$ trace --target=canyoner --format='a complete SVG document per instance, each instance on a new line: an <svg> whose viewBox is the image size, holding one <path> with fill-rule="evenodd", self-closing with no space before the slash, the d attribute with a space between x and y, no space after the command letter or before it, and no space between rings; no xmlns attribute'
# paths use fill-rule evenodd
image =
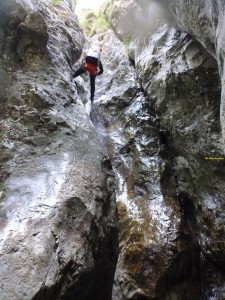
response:
<svg viewBox="0 0 225 300"><path fill-rule="evenodd" d="M90 99L92 103L94 99L95 89L95 82L96 76L100 76L103 72L103 67L101 61L102 48L98 46L92 46L87 52L87 53L82 63L82 66L73 74L73 78L75 78L87 72L89 73L90 79L91 90L90 91Z"/></svg>

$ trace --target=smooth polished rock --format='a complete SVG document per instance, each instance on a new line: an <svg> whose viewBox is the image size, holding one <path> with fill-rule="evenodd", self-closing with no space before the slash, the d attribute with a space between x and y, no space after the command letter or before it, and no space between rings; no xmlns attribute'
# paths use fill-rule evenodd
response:
<svg viewBox="0 0 225 300"><path fill-rule="evenodd" d="M221 128L224 123L220 116L221 89L223 102L223 62L223 55L218 55L215 45L214 22L210 22L210 16L217 17L214 10L210 8L210 1L201 2L191 1L173 1L167 3L173 11L165 24L161 19L152 30L141 32L140 37L134 35L128 46L126 62L117 41L111 42L107 33L107 41L103 39L106 51L104 55L107 66L107 80L103 79L104 89L101 84L99 102L106 128L105 134L111 159L118 179L117 190L117 197L120 220L120 255L115 278L114 299L212 299L224 299L224 271L222 267L224 259L224 229L223 210L225 185L224 150ZM118 1L113 1L115 8L109 6L106 15L115 19L113 30L127 49L126 37L131 33L117 21L123 19L124 11ZM155 224L156 228L162 228L162 237L157 240L157 230L142 228L137 232L141 222L147 222L149 228ZM163 241L170 229L161 224L161 216L167 217L168 227L173 229L173 238ZM137 1L142 9L149 7L150 1ZM217 14L223 15L223 6L219 0ZM146 120L138 121L144 113ZM221 28L224 18L218 22ZM144 210L146 216L139 218ZM150 171L155 169L155 178ZM127 61L132 58L132 65ZM130 86L132 79L135 83ZM155 201L151 201L155 194ZM121 58L118 62L118 54Z"/></svg>

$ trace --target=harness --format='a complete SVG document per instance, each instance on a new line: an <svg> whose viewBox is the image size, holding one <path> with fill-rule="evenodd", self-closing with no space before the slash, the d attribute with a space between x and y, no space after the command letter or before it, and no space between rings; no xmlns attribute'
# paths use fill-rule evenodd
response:
<svg viewBox="0 0 225 300"><path fill-rule="evenodd" d="M84 67L87 72L88 70L89 74L94 75L96 75L97 71L97 67L94 65L90 63L85 63Z"/></svg>

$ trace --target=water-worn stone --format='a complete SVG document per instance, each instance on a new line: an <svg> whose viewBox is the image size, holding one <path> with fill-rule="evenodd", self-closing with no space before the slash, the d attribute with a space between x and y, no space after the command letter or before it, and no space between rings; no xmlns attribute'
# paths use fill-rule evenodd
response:
<svg viewBox="0 0 225 300"><path fill-rule="evenodd" d="M114 190L114 175L104 147L100 142L70 79L73 63L79 59L84 42L84 37L78 26L76 18L71 11L67 2L55 6L46 1L4 1L0 5L0 63L1 67L0 80L1 125L0 198L0 283L0 300L49 299L105 300L111 298L112 285L117 256L117 223Z"/></svg>
<svg viewBox="0 0 225 300"><path fill-rule="evenodd" d="M224 148L221 136L220 108L222 64L212 46L215 41L215 36L212 27L215 22L198 22L200 18L204 20L210 13L216 21L216 10L209 10L211 1L201 2L172 1L164 4L175 4L171 9L178 19L171 14L168 19L177 29L165 24L153 32L143 32L142 36L131 41L129 52L136 67L138 82L118 43L103 39L105 47L104 51L107 80L103 80L105 89L100 84L99 93L99 105L103 111L110 156L118 178L117 197L120 220L120 255L115 278L114 299L181 299L224 299L224 282L225 274L222 267L224 260L224 228L223 213L225 182ZM116 7L108 6L107 16L115 18L113 29L125 43L129 30L124 33L126 26L119 27L125 11L119 9L119 1L112 1ZM142 9L150 7L148 1L138 1ZM220 9L219 15L223 15L221 1L217 4ZM191 8L193 3L193 11L186 8L189 2ZM220 29L224 19L219 19ZM222 104L223 102L223 80L222 82ZM153 122L155 114L159 117ZM223 36L219 40L221 45Z"/></svg>

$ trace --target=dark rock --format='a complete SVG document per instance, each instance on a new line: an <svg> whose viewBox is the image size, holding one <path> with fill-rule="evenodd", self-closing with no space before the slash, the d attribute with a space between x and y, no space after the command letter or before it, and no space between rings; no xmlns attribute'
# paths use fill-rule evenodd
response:
<svg viewBox="0 0 225 300"><path fill-rule="evenodd" d="M117 258L117 218L115 202L114 177L110 163L106 163L106 150L99 140L73 84L70 79L73 63L79 59L84 42L84 37L78 26L76 17L71 11L66 1L56 6L47 3L27 0L19 3L15 1L2 1L0 5L1 22L0 39L0 62L1 66L0 79L1 120L0 199L0 224L1 228L0 239L0 299L20 300L25 299L73 299L102 300L111 299L113 279Z"/></svg>

